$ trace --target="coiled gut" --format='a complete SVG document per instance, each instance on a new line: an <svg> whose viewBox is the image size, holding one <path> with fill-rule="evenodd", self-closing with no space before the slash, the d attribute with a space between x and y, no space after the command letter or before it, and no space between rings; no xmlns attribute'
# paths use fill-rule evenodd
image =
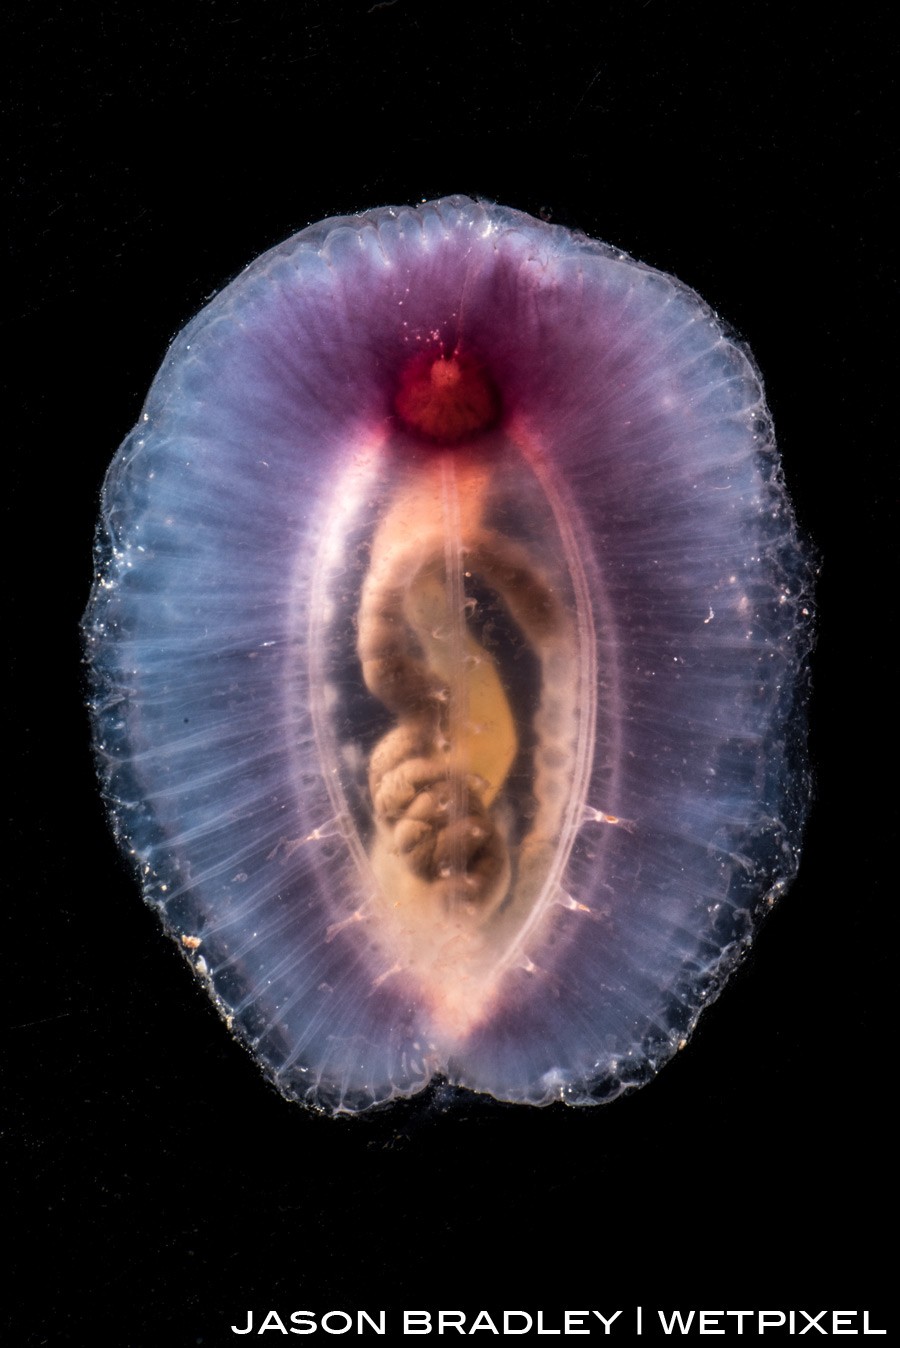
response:
<svg viewBox="0 0 900 1348"><path fill-rule="evenodd" d="M512 963L531 965L519 938L539 900L558 842L571 779L576 716L572 695L573 630L559 598L524 545L483 523L491 467L459 461L446 452L405 477L376 532L358 614L358 652L367 689L396 715L396 724L371 751L368 773L376 830L371 859L380 890L377 903L397 958L389 973L412 973L430 1001L440 1035L464 1036L489 1010L504 970ZM514 819L503 788L521 745L516 719L495 660L471 630L468 619L476 603L466 596L466 582L474 577L498 597L541 665L541 695L531 728L534 813L529 827Z"/></svg>

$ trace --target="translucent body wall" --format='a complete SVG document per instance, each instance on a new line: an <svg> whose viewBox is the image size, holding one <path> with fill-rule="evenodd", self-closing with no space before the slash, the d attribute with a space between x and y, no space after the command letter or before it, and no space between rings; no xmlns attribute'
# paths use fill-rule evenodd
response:
<svg viewBox="0 0 900 1348"><path fill-rule="evenodd" d="M117 836L138 862L145 892L208 985L227 1021L286 1095L333 1110L354 1110L423 1088L435 1073L506 1100L594 1102L644 1080L678 1047L747 944L755 918L795 871L805 792L802 710L809 568L797 539L755 367L692 291L607 247L502 208L452 199L413 209L383 210L313 226L260 259L203 311L172 345L137 427L118 452L104 487L96 585L85 621L98 755Z"/></svg>

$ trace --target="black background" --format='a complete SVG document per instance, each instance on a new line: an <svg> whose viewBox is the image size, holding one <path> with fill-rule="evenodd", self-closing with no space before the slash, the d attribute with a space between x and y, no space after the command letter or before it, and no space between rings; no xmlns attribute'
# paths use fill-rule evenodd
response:
<svg viewBox="0 0 900 1348"><path fill-rule="evenodd" d="M12 1282L10 1344L228 1344L249 1309L414 1308L675 1308L875 1307L887 1323L887 1257L878 1228L889 1156L887 1095L897 1068L887 1005L895 964L885 927L889 843L878 783L895 686L882 661L892 623L888 568L877 547L889 529L883 295L890 279L878 227L885 207L884 44L877 5L839 19L793 4L596 3L212 3L188 2L165 16L145 4L13 7L14 263L5 288L18 322L8 368L12 647L18 681L11 705L14 866L5 982L12 992L8 1151L14 1205L9 1227L23 1270ZM800 879L762 930L753 954L680 1056L649 1087L602 1110L457 1106L442 1092L356 1120L318 1118L282 1101L228 1035L117 856L94 785L77 628L91 582L91 539L102 477L177 329L255 255L322 216L452 193L483 195L602 237L693 285L750 344L764 373L799 521L823 556L811 735L817 790Z"/></svg>

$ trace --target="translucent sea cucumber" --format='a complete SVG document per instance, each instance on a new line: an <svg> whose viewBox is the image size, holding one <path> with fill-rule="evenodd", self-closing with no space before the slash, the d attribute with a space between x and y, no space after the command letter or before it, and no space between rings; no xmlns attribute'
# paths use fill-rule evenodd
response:
<svg viewBox="0 0 900 1348"><path fill-rule="evenodd" d="M95 586L85 619L97 756L116 833L139 867L145 893L207 984L224 1017L284 1095L330 1111L355 1111L424 1088L434 1075L508 1101L594 1103L647 1080L681 1044L746 947L757 918L795 873L807 791L803 737L811 568L786 498L758 374L749 356L692 290L609 247L505 208L456 198L321 222L263 255L177 337L104 486Z"/></svg>

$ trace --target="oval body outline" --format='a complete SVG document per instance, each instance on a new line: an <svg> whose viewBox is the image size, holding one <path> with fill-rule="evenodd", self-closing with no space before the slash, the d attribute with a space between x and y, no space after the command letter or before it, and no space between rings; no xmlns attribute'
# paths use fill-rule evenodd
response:
<svg viewBox="0 0 900 1348"><path fill-rule="evenodd" d="M315 224L251 263L176 339L105 482L94 588L85 618L97 753L115 831L139 866L145 893L209 987L221 1013L284 1094L330 1111L352 1112L424 1088L434 1075L511 1101L597 1103L646 1080L680 1047L747 947L756 922L795 873L808 792L803 722L813 559L796 534L755 363L691 289L617 250L503 208L452 197L417 208L390 208ZM448 674L449 704L471 703L491 726L484 752L457 720L441 751L468 764L443 776L467 802L451 804L482 849L423 859L414 884L397 834L439 827L371 802L422 770L421 698L436 698L439 673L475 664L482 675ZM404 363L426 352L443 362L471 349L499 388L500 423L447 448L403 426L394 399ZM386 661L392 677L427 683L392 706L383 676ZM465 927L459 875L482 908ZM381 749L406 726L416 753ZM434 774L414 780L413 807L434 790ZM413 895L427 892L437 917L421 919Z"/></svg>

